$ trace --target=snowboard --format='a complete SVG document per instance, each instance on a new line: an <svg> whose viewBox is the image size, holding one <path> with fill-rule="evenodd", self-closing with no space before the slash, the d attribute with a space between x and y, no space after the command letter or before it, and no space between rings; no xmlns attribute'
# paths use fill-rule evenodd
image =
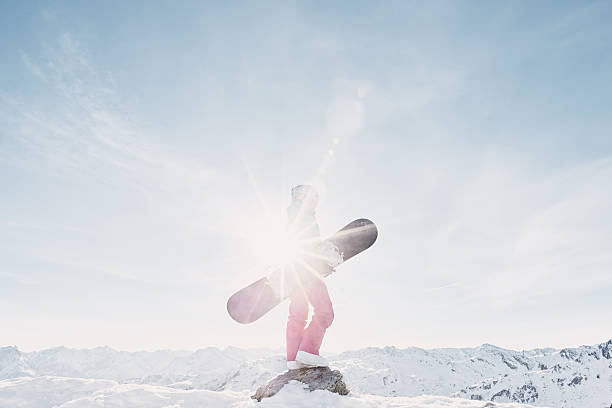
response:
<svg viewBox="0 0 612 408"><path fill-rule="evenodd" d="M291 290L279 291L277 286L278 276L284 272L282 265L271 269L269 274L235 293L228 299L227 310L230 316L236 321L243 324L251 323L255 321L279 304L290 295ZM376 225L368 219L356 219L325 240L337 247L341 255L343 263L372 246L377 239L378 233ZM329 275L329 266L323 262L315 262L314 267L322 277ZM318 279L313 273L311 279Z"/></svg>

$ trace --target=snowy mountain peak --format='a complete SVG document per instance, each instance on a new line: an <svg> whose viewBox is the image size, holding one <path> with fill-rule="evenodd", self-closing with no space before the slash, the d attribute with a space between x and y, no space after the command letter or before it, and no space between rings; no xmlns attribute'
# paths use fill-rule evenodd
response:
<svg viewBox="0 0 612 408"><path fill-rule="evenodd" d="M4 363L3 362L3 359L9 360L13 358L18 358L21 354L17 347L15 346L7 346L3 347L0 347L0 364ZM0 367L2 367L1 364Z"/></svg>
<svg viewBox="0 0 612 408"><path fill-rule="evenodd" d="M489 343L485 343L480 346L480 348L481 350L486 351L507 351L507 350Z"/></svg>

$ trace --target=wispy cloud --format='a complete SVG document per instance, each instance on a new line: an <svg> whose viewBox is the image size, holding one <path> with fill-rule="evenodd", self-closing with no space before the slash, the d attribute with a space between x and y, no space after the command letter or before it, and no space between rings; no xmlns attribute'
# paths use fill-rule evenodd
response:
<svg viewBox="0 0 612 408"><path fill-rule="evenodd" d="M555 173L537 175L507 158L502 162L494 159L485 163L478 176L467 182L463 190L455 198L446 223L442 224L427 240L429 273L452 282L464 289L466 295L476 301L484 300L494 307L505 308L518 302L538 296L555 296L612 285L612 277L608 274L612 263L612 217L608 211L612 206L612 191L608 188L612 173L612 160L608 158Z"/></svg>
<svg viewBox="0 0 612 408"><path fill-rule="evenodd" d="M217 182L222 176L220 170L202 166L183 156L179 157L172 153L169 148L152 142L139 127L137 120L131 118L119 100L116 84L111 74L100 72L91 62L86 53L70 34L62 34L55 46L47 48L46 57L34 58L22 51L22 59L25 66L36 78L54 91L56 99L54 106L24 102L4 97L3 104L20 119L13 119L14 126L8 135L18 140L24 149L60 166L88 172L106 182L117 182L110 177L113 172L120 177L122 183L127 181L135 187L147 192L163 190L174 191L178 188L196 189ZM3 159L15 159L5 154Z"/></svg>
<svg viewBox="0 0 612 408"><path fill-rule="evenodd" d="M0 153L0 161L3 165L39 174L43 179L50 172L63 179L86 178L94 191L100 183L123 191L130 190L147 203L151 215L171 222L176 234L182 234L185 240L190 233L196 235L222 229L219 217L208 217L231 199L227 195L229 179L220 169L197 162L184 153L180 154L171 147L155 141L157 135L148 135L120 100L118 89L112 74L100 71L92 62L87 53L70 34L63 34L41 55L34 57L22 51L22 60L25 67L46 91L46 98L37 100L25 94L14 96L0 94L0 120L4 125L4 148ZM45 247L32 246L30 256L50 263L70 265L132 279L155 279L166 275L146 271L147 266L116 263L108 268L103 253L96 253L95 247L85 248L87 254L78 251L80 234L89 228L82 225L70 227L61 223L67 220L41 220L9 219L0 222L0 228L27 229L39 231L30 239L39 239ZM54 248L55 237L60 233L69 235L63 247ZM176 270L184 270L192 274L185 265L176 265ZM197 264L202 260L195 258L183 262ZM91 230L86 239L94 239L96 235ZM146 259L142 263L151 267ZM53 259L47 259L50 253Z"/></svg>

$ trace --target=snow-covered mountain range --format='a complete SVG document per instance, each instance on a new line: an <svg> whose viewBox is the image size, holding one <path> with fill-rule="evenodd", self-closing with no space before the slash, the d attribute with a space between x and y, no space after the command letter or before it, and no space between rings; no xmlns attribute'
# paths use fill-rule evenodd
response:
<svg viewBox="0 0 612 408"><path fill-rule="evenodd" d="M398 349L394 347L370 348L327 355L332 367L341 371L352 395L367 395L371 398L406 398L428 395L464 398L485 407L485 401L492 401L497 406L504 402L561 408L608 408L612 406L612 340L597 345L557 350L548 348L525 351L513 351L486 344L475 348L438 349L428 350L417 348ZM245 398L259 386L285 369L284 357L281 350L227 348L223 350L211 347L192 352L182 351L130 352L118 351L105 347L83 350L62 347L27 353L21 352L15 347L1 347L0 352L0 406L39 407L20 400L23 404L7 398L16 396L17 390L37 389L39 399L45 383L54 390L69 379L84 390L98 389L93 385L119 387L140 387L141 392L161 386L152 394L159 395L159 391L195 393L214 392L229 398Z"/></svg>

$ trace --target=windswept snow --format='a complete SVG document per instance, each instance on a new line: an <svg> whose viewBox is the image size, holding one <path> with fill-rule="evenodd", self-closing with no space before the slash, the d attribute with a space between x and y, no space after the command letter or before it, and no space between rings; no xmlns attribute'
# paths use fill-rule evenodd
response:
<svg viewBox="0 0 612 408"><path fill-rule="evenodd" d="M513 351L486 344L475 348L426 350L418 348L399 349L394 347L369 348L327 356L333 368L341 371L352 394L346 397L320 391L305 394L296 383L257 406L329 406L484 407L488 400L499 406L505 402L538 406L573 408L608 408L612 403L612 340L600 344L560 350L544 349ZM79 351L62 347L24 354L15 347L2 347L0 351L0 407L31 407L150 406L154 407L225 406L254 406L249 397L257 387L285 370L285 362L281 351L206 348L196 351L121 352L105 347ZM422 397L435 394L442 397Z"/></svg>

